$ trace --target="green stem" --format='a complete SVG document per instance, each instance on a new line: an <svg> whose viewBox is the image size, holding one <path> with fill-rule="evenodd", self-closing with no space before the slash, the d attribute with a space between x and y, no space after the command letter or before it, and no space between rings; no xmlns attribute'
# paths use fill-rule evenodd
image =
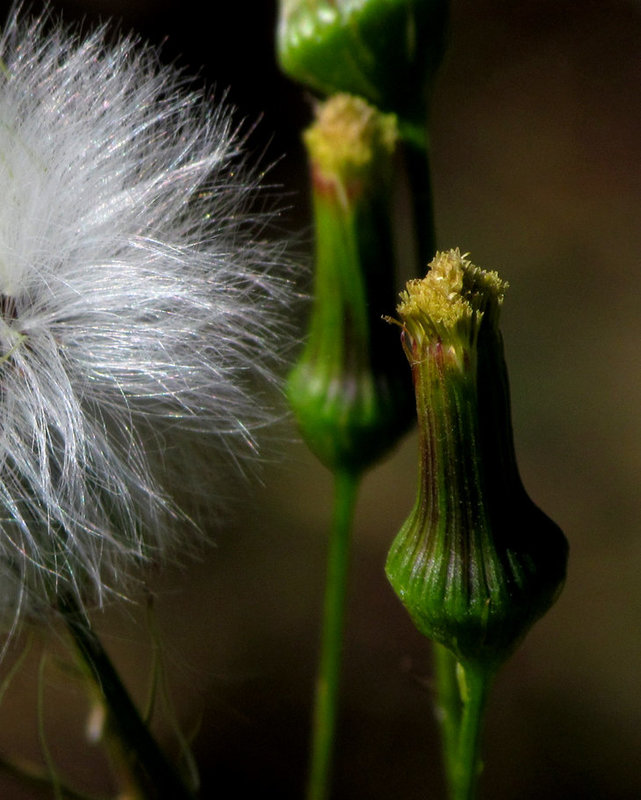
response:
<svg viewBox="0 0 641 800"><path fill-rule="evenodd" d="M312 734L312 753L307 795L307 800L325 800L329 793L333 755L341 659L348 563L350 536L360 477L360 473L338 470L335 474L335 490L333 518L328 557L320 663L317 678Z"/></svg>
<svg viewBox="0 0 641 800"><path fill-rule="evenodd" d="M457 675L457 662L455 657L448 649L436 642L433 642L433 652L436 681L436 701L437 717L441 730L443 756L446 782L449 796L453 796L457 770L458 758L458 745L462 708Z"/></svg>
<svg viewBox="0 0 641 800"><path fill-rule="evenodd" d="M480 742L485 708L493 674L486 669L469 665L459 665L463 711L460 725L455 778L451 800L472 800L476 795L476 789L482 766L480 758Z"/></svg>
<svg viewBox="0 0 641 800"><path fill-rule="evenodd" d="M400 121L401 136L403 141L405 162L410 188L417 245L418 265L418 274L423 277L428 263L433 259L436 249L436 241L427 130L424 124L414 124L410 122Z"/></svg>
<svg viewBox="0 0 641 800"><path fill-rule="evenodd" d="M75 598L68 596L60 604L60 610L76 649L91 678L99 691L108 711L108 723L116 735L124 752L132 778L141 797L147 800L193 800L194 795L186 786L160 749L141 717L105 650Z"/></svg>

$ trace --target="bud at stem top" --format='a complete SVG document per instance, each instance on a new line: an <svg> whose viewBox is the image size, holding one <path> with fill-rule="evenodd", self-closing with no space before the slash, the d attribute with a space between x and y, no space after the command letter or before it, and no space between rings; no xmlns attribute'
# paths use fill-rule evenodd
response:
<svg viewBox="0 0 641 800"><path fill-rule="evenodd" d="M448 6L447 0L280 0L280 16L277 35L278 53L282 69L294 79L324 94L344 92L360 95L381 109L398 113L403 119L424 120L427 99L434 75L443 53Z"/></svg>
<svg viewBox="0 0 641 800"><path fill-rule="evenodd" d="M494 273L477 269L457 251L437 254L425 279L409 282L398 309L403 330L403 345L413 371L420 436L419 485L416 505L393 544L387 560L387 576L418 627L426 635L449 648L460 662L485 668L497 666L511 653L525 633L556 599L566 574L567 544L562 532L528 497L519 477L512 438L508 382L498 318L506 284Z"/></svg>

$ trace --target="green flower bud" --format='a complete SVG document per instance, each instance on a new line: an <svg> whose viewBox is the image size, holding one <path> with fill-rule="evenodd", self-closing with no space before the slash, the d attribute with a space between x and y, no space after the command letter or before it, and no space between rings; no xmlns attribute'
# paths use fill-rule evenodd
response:
<svg viewBox="0 0 641 800"><path fill-rule="evenodd" d="M277 46L281 67L290 77L323 94L346 92L362 96L382 110L393 111L404 119L423 119L434 74L443 54L448 5L447 0L281 0L277 39Z"/></svg>
<svg viewBox="0 0 641 800"><path fill-rule="evenodd" d="M389 449L414 419L410 374L397 352L398 342L380 317L395 292L389 208L389 194L397 136L395 116L380 114L360 99L339 94L319 107L316 121L304 135L311 163L316 240L316 268L313 306L306 346L288 381L288 396L304 438L311 450L330 469L362 470Z"/></svg>
<svg viewBox="0 0 641 800"><path fill-rule="evenodd" d="M421 632L450 649L460 662L485 669L501 664L533 624L553 604L564 582L568 547L561 530L528 498L518 473L512 436L508 382L498 318L506 285L495 272L485 272L472 265L456 251L437 254L425 279L409 282L397 310L401 318L404 348L413 371L420 436L419 483L416 505L392 545L386 567L389 580Z"/></svg>

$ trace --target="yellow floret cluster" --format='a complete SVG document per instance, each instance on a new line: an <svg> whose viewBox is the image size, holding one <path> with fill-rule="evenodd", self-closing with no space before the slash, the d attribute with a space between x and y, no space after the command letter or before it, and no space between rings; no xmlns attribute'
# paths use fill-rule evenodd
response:
<svg viewBox="0 0 641 800"><path fill-rule="evenodd" d="M318 106L315 121L305 133L305 142L315 166L325 175L347 180L369 170L379 162L390 158L396 146L398 135L396 116L392 114L382 114L360 98L345 94L337 94Z"/></svg>
<svg viewBox="0 0 641 800"><path fill-rule="evenodd" d="M426 276L422 279L410 280L401 294L397 310L408 332L416 338L447 340L465 339L476 333L484 316L489 314L493 323L498 322L498 313L507 285L495 271L486 271L474 265L457 249L437 253Z"/></svg>

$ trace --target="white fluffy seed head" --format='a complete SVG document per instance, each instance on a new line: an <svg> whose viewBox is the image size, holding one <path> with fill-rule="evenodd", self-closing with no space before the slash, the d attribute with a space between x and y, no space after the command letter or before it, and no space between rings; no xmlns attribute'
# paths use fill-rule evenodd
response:
<svg viewBox="0 0 641 800"><path fill-rule="evenodd" d="M136 564L156 559L171 546L171 519L177 512L157 480L154 463L170 447L175 431L197 432L236 461L255 450L253 432L271 421L259 388L272 382L283 333L280 313L289 297L287 281L278 277L281 248L262 242L266 218L249 211L256 184L241 155L242 144L227 112L186 87L180 72L160 65L154 51L127 37L112 45L105 27L84 38L45 17L27 22L14 12L0 37L0 479L0 612L6 620L55 606L57 600L71 591L81 603L101 602L111 593L122 593Z"/></svg>

